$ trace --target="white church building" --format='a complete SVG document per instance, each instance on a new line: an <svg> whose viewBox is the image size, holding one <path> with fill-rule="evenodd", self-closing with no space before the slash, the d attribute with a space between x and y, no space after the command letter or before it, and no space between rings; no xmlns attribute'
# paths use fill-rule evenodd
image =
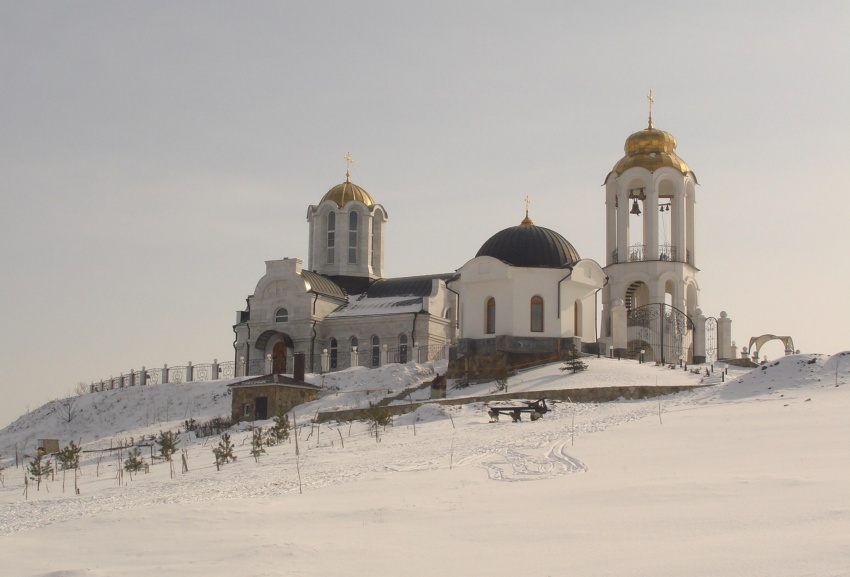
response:
<svg viewBox="0 0 850 577"><path fill-rule="evenodd" d="M384 264L388 211L349 178L328 190L317 204L308 206L309 242L307 266L297 257L266 261L266 271L236 318L234 348L238 375L292 372L293 354L304 353L307 372L325 372L355 366L376 367L387 363L446 358L485 361L505 358L511 365L557 357L569 348L609 355L643 356L662 362L702 362L707 356L732 357L731 322L723 312L719 319L705 318L699 308L695 237L696 176L675 152L676 142L672 135L654 128L650 112L649 126L626 139L625 153L606 178L606 267L583 257L559 232L534 224L527 212L519 224L497 232L483 243L477 254L453 272L398 278L385 277Z"/></svg>

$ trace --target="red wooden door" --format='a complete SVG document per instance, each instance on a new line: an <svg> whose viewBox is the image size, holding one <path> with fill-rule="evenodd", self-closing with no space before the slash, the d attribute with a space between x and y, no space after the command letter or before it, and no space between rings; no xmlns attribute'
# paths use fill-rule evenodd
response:
<svg viewBox="0 0 850 577"><path fill-rule="evenodd" d="M274 345L272 357L273 365L272 372L276 374L282 374L286 372L287 347L284 342L279 342Z"/></svg>

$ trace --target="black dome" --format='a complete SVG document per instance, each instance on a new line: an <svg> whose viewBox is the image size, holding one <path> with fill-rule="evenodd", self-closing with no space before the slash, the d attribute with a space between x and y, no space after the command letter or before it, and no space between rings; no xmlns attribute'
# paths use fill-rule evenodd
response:
<svg viewBox="0 0 850 577"><path fill-rule="evenodd" d="M482 245L476 256L489 256L500 260L510 265L520 267L561 268L579 261L580 256L573 246L562 236L558 233L549 229L531 224L523 224L518 226L505 229L495 234Z"/></svg>

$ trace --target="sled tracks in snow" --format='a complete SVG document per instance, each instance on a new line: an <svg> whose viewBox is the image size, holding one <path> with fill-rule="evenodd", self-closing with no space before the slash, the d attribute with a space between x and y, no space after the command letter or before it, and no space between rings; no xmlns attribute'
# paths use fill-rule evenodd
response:
<svg viewBox="0 0 850 577"><path fill-rule="evenodd" d="M482 461L481 465L487 470L489 479L494 480L511 482L554 478L562 475L587 471L587 466L580 460L569 455L567 449L568 440L561 440L552 445L541 455L530 455L514 449L505 449Z"/></svg>

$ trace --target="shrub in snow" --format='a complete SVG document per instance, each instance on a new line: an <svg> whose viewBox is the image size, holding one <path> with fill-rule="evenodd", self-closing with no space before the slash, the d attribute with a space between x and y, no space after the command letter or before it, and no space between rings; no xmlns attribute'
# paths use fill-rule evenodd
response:
<svg viewBox="0 0 850 577"><path fill-rule="evenodd" d="M188 421L193 424L193 429L197 438L207 437L214 435L219 435L231 427L232 423L231 419L228 417L217 416L201 423L197 423L193 421Z"/></svg>
<svg viewBox="0 0 850 577"><path fill-rule="evenodd" d="M497 392L507 392L510 373L507 366L507 363L504 357L500 357L495 364L493 368L493 374Z"/></svg>
<svg viewBox="0 0 850 577"><path fill-rule="evenodd" d="M380 426L385 427L392 422L392 416L390 412L386 407L374 405L370 402L369 408L367 412L368 420L374 427Z"/></svg>

